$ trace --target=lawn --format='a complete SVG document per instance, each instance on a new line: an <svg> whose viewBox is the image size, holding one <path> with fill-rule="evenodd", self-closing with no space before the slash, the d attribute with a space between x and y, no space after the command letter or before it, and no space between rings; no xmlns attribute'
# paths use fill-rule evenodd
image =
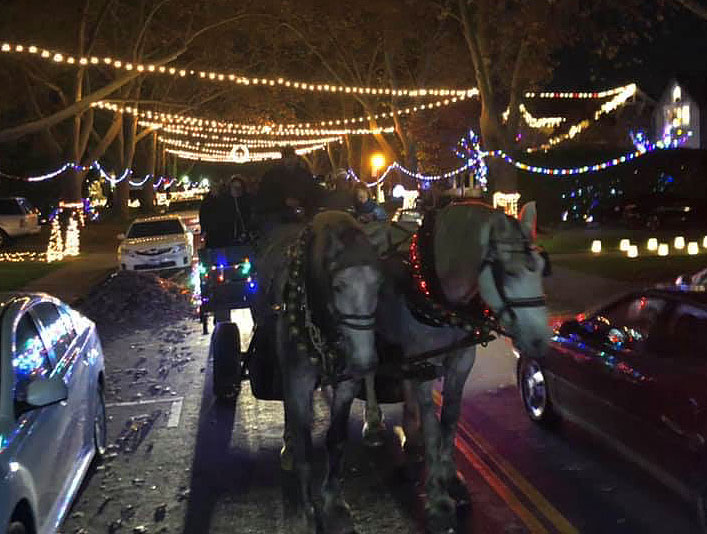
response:
<svg viewBox="0 0 707 534"><path fill-rule="evenodd" d="M64 264L61 262L54 263L32 262L20 262L16 263L8 262L0 262L0 291L7 291L21 288L32 280L39 278L55 270Z"/></svg>
<svg viewBox="0 0 707 534"><path fill-rule="evenodd" d="M585 254L578 254L559 257L553 260L553 265L565 267L578 271L617 280L649 285L662 282L672 282L678 275L687 273L691 274L707 266L707 255L691 256L684 255L664 257L660 257L653 255L630 259L622 255L612 254L593 256Z"/></svg>
<svg viewBox="0 0 707 534"><path fill-rule="evenodd" d="M593 240L601 240L603 251L618 250L620 240L625 238L630 239L632 243L639 246L639 251L644 250L648 239L652 237L657 238L660 242L667 243L671 246L675 237L681 235L688 241L697 241L701 247L706 232L698 230L683 230L650 232L642 229L637 230L606 228L589 229L577 228L539 234L537 242L552 254L561 254L583 252L589 252Z"/></svg>

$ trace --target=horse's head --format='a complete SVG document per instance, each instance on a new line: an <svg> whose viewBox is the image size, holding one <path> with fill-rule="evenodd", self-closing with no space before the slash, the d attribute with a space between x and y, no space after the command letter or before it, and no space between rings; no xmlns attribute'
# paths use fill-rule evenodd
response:
<svg viewBox="0 0 707 534"><path fill-rule="evenodd" d="M489 239L479 276L479 293L496 315L505 331L513 338L515 344L521 352L530 356L542 356L547 346L550 336L547 311L542 284L542 277L547 267L545 259L533 244L536 232L536 215L535 202L524 205L519 221L499 212L494 212L490 219Z"/></svg>
<svg viewBox="0 0 707 534"><path fill-rule="evenodd" d="M375 347L375 315L382 278L376 252L358 223L350 216L341 212L325 212L315 217L313 222L314 240L313 260L320 270L316 277L316 283L319 288L318 316L325 324L330 336L335 336L340 340L342 352L347 356L346 372L357 378L375 370L377 363L377 355Z"/></svg>

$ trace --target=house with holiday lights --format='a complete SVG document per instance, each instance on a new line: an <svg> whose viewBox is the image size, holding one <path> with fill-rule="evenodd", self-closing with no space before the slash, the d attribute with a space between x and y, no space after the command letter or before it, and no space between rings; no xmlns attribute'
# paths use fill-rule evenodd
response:
<svg viewBox="0 0 707 534"><path fill-rule="evenodd" d="M659 100L653 114L655 139L659 139L668 136L674 137L685 135L689 136L683 146L684 148L699 149L707 149L707 132L701 136L701 125L707 126L707 83L703 80L691 80L684 78L675 78L668 84Z"/></svg>

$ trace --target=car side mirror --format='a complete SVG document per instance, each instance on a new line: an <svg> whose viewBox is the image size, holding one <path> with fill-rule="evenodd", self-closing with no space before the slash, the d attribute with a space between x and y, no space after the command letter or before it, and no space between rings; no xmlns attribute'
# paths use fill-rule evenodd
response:
<svg viewBox="0 0 707 534"><path fill-rule="evenodd" d="M26 402L33 408L45 407L68 399L68 389L62 378L58 376L45 379L38 379L29 383L27 390L27 398Z"/></svg>
<svg viewBox="0 0 707 534"><path fill-rule="evenodd" d="M126 237L126 235L124 233L120 233L116 235L117 239L121 241L125 239Z"/></svg>
<svg viewBox="0 0 707 534"><path fill-rule="evenodd" d="M567 337L572 334L579 332L581 327L579 321L573 319L563 322L559 329L559 334L563 337Z"/></svg>

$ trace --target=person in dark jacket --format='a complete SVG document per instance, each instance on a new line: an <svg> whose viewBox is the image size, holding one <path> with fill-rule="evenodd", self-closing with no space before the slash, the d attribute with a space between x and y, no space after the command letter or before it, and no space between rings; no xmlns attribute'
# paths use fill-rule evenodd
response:
<svg viewBox="0 0 707 534"><path fill-rule="evenodd" d="M321 196L321 190L314 180L313 176L302 163L292 147L283 147L282 152L282 161L271 169L262 177L256 198L255 205L260 217L264 219L286 221L294 212L298 208L303 209L307 215L312 215L316 209Z"/></svg>
<svg viewBox="0 0 707 534"><path fill-rule="evenodd" d="M253 199L247 191L244 178L240 175L232 175L229 184L229 191L235 211L234 218L234 239L241 241L247 240L248 233L252 230L252 221L251 223Z"/></svg>

